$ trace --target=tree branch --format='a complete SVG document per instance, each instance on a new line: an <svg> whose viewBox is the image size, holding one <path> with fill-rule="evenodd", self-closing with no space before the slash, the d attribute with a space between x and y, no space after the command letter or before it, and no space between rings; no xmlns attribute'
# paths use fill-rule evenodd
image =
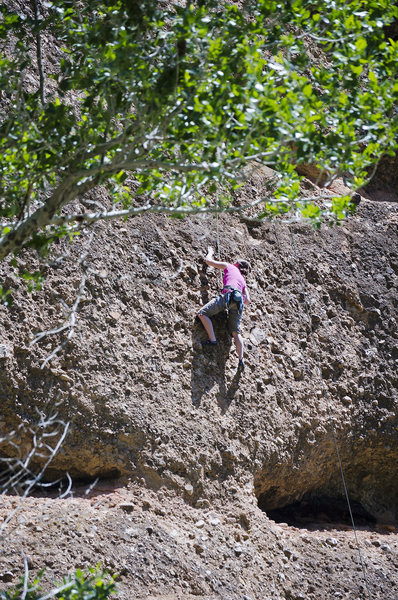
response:
<svg viewBox="0 0 398 600"><path fill-rule="evenodd" d="M0 240L0 261L13 251L22 247L31 236L51 223L52 219L59 210L78 196L85 193L93 187L95 183L91 181L87 181L83 182L76 179L76 174L72 173L63 181L49 199L29 217L24 220Z"/></svg>
<svg viewBox="0 0 398 600"><path fill-rule="evenodd" d="M137 215L147 213L156 213L174 215L191 215L207 213L236 213L253 207L266 200L262 197L246 205L224 208L217 206L200 206L194 207L188 206L172 207L168 206L147 204L140 207L132 207L128 209L117 211L109 211L62 216L53 218L50 225L64 225L72 222L83 223L90 223L102 220L109 220Z"/></svg>
<svg viewBox="0 0 398 600"><path fill-rule="evenodd" d="M38 411L39 420L33 429L29 427L27 433L32 435L32 448L22 460L19 456L11 458L1 457L0 463L5 464L5 469L1 475L0 490L0 494L4 494L10 491L21 494L17 505L3 521L0 526L0 540L4 535L4 531L14 516L21 510L24 500L41 480L45 472L62 445L68 432L69 424L57 419L56 413L48 417ZM21 425L17 431L13 431L7 436L0 439L1 445L8 444L18 449L20 448L13 442L13 438L20 437L26 426ZM38 473L33 473L29 467L35 457L46 459ZM59 436L54 446L44 443L44 439L50 436L52 437ZM41 454L45 449L45 455Z"/></svg>
<svg viewBox="0 0 398 600"><path fill-rule="evenodd" d="M55 215L61 208L94 187L99 182L94 178L99 175L116 173L122 170L132 170L161 169L166 171L187 172L202 171L206 172L210 170L210 165L206 162L194 164L175 164L159 160L152 161L142 160L134 161L128 159L122 162L96 165L90 168L71 173L59 186L45 203L30 216L24 220L0 240L0 261L13 251L19 249L35 233L49 225L57 222Z"/></svg>
<svg viewBox="0 0 398 600"><path fill-rule="evenodd" d="M39 86L40 93L40 97L43 107L45 103L45 82L43 65L42 58L41 34L40 31L40 11L39 0L33 0L33 4L35 16L35 26L37 30L36 37L36 46L37 62L38 66L40 87Z"/></svg>
<svg viewBox="0 0 398 600"><path fill-rule="evenodd" d="M69 329L67 336L45 359L42 363L40 368L43 369L48 363L66 344L72 337L74 333L76 322L77 311L84 292L88 275L91 270L84 266L84 271L75 300L66 317L61 325L49 330L38 333L28 346L32 346L43 338L51 335L55 335L67 329ZM88 253L94 234L92 233L89 240L88 245L85 250L81 255L77 264L83 265Z"/></svg>

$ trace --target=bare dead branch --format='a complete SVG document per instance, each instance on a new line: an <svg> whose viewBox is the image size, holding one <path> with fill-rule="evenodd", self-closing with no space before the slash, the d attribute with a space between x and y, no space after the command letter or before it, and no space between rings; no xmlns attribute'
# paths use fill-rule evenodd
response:
<svg viewBox="0 0 398 600"><path fill-rule="evenodd" d="M1 474L0 481L0 495L11 493L20 496L17 504L0 525L0 539L4 536L4 532L12 519L22 508L24 501L34 487L40 483L48 467L58 452L67 435L69 424L57 418L57 413L53 414L48 417L38 411L39 421L33 426L27 427L23 424L16 430L0 439L0 443L4 446L9 445L13 448L17 448L16 457L0 457L0 464L4 464L4 469ZM31 436L30 448L24 457L21 457L22 453L20 445L20 438ZM53 446L43 442L43 437L49 433L57 435ZM34 461L41 458L42 465L39 470L30 468Z"/></svg>
<svg viewBox="0 0 398 600"><path fill-rule="evenodd" d="M63 493L59 495L59 498L64 498L71 494L72 484L72 479L69 474L70 473L66 473L68 484L67 489Z"/></svg>
<svg viewBox="0 0 398 600"><path fill-rule="evenodd" d="M91 233L87 246L80 256L78 262L84 268L83 273L75 300L62 323L52 329L44 331L38 333L30 343L29 346L31 346L38 342L42 339L49 336L58 334L64 331L68 330L68 333L64 340L59 344L53 350L45 359L42 363L40 368L43 369L48 363L67 343L74 335L78 310L80 302L84 293L88 276L91 271L91 269L85 265L85 261L88 255L94 233Z"/></svg>
<svg viewBox="0 0 398 600"><path fill-rule="evenodd" d="M183 262L180 258L179 260L179 264L180 263L177 269L173 275L169 276L164 276L162 277L169 280L173 280L177 278L181 272L183 267Z"/></svg>

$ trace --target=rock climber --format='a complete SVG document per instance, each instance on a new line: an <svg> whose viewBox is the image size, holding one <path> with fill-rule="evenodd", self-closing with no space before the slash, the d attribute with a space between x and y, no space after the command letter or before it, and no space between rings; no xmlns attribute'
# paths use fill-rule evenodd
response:
<svg viewBox="0 0 398 600"><path fill-rule="evenodd" d="M223 270L223 287L221 293L209 302L199 310L198 315L209 337L203 344L209 346L217 346L217 342L212 322L209 318L228 308L228 328L234 340L235 345L239 360L238 369L243 370L245 365L243 360L244 348L243 339L240 333L240 326L243 309L243 304L247 304L251 301L246 286L245 276L249 273L250 267L249 263L245 260L239 259L234 264L218 261L214 259L214 249L209 246L205 260L206 264L212 267Z"/></svg>

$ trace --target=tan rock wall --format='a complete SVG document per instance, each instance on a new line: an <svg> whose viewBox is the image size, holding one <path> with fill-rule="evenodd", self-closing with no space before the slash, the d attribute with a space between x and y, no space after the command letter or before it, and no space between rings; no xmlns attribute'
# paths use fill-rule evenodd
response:
<svg viewBox="0 0 398 600"><path fill-rule="evenodd" d="M220 218L221 258L230 259L243 254L254 264L249 282L253 299L243 318L247 365L244 374L236 373L237 359L221 315L214 320L220 347L202 350L200 343L206 335L195 318L196 310L221 286L217 273L205 267L199 255L215 237L215 220L209 217L180 221L149 217L98 229L89 255L90 275L79 310L75 334L65 347L43 370L39 366L63 336L48 336L30 348L28 344L35 332L57 325L65 304L72 304L82 274L71 262L50 271L43 292L27 298L20 290L11 309L1 308L4 355L1 373L1 419L5 430L35 416L35 407L46 411L56 403L60 418L72 422L66 443L51 465L53 476L69 471L73 477L103 476L144 477L150 486L170 485L193 502L218 494L226 481L253 482L257 496L267 497L270 509L312 494L337 492L340 477L330 430L330 415L352 495L377 517L396 512L396 426L396 300L398 264L395 242L398 216L394 205L376 205L363 201L357 215L339 228L315 231L304 225L265 224L250 229L236 218ZM72 253L77 256L81 248L77 242Z"/></svg>

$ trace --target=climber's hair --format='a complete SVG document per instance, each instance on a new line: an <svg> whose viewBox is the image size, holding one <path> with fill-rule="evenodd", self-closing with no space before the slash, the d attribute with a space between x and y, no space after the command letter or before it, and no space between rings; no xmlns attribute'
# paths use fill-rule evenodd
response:
<svg viewBox="0 0 398 600"><path fill-rule="evenodd" d="M249 262L243 259L238 259L235 263L235 265L240 271L244 276L248 275L248 274L250 270L250 266Z"/></svg>

